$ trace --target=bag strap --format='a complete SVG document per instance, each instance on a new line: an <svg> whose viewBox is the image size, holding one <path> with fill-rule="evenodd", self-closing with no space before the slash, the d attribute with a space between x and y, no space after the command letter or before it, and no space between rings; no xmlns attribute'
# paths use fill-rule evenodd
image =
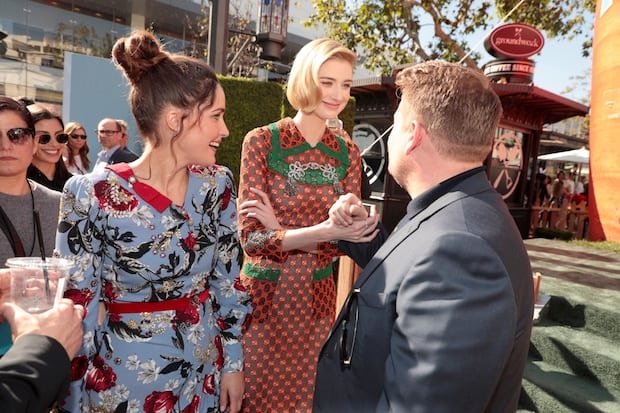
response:
<svg viewBox="0 0 620 413"><path fill-rule="evenodd" d="M19 257L25 256L25 251L21 240L18 234L9 218L4 211L0 205L0 226L5 234L14 252L14 256Z"/></svg>

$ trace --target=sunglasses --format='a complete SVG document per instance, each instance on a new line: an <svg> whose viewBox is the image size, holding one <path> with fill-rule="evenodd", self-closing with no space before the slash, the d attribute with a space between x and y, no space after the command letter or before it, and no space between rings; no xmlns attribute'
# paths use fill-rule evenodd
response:
<svg viewBox="0 0 620 413"><path fill-rule="evenodd" d="M94 130L98 133L102 135L106 135L108 136L116 134L122 132L119 130Z"/></svg>
<svg viewBox="0 0 620 413"><path fill-rule="evenodd" d="M27 139L34 136L34 131L29 128L17 127L19 128L12 128L7 131L6 134L11 143L17 144L21 144L25 143Z"/></svg>
<svg viewBox="0 0 620 413"><path fill-rule="evenodd" d="M69 135L64 133L61 133L57 135L56 134L55 138L58 143L63 144L67 143L68 139L69 139ZM51 141L52 136L48 134L40 134L39 137L39 143L42 144L47 144Z"/></svg>
<svg viewBox="0 0 620 413"><path fill-rule="evenodd" d="M85 140L87 139L87 135L79 134L71 134L69 135L72 139L77 140L82 139L80 140Z"/></svg>

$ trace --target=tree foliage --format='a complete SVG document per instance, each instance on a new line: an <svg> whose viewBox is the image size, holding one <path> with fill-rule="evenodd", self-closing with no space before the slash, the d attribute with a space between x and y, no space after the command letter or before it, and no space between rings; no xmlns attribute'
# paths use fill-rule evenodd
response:
<svg viewBox="0 0 620 413"><path fill-rule="evenodd" d="M505 22L519 22L534 26L549 37L572 39L592 30L592 20L586 18L594 14L595 0L397 0L313 0L315 11L304 24L310 26L319 24L326 28L328 36L339 40L349 47L357 51L365 67L371 70L380 70L386 74L396 65L422 61L439 58L450 61L462 61L470 67L478 67L479 52L471 53L469 40L477 33L486 32L509 15ZM583 54L588 55L591 42L585 42L583 46Z"/></svg>

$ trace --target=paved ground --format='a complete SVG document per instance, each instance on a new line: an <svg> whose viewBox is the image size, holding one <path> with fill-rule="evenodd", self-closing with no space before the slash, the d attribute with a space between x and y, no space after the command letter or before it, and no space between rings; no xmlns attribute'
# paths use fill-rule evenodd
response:
<svg viewBox="0 0 620 413"><path fill-rule="evenodd" d="M595 288L607 289L614 291L620 291L620 253L601 251L591 248L587 248L563 241L536 238L526 240L525 243L528 250L533 272L540 271L544 277L553 277Z"/></svg>

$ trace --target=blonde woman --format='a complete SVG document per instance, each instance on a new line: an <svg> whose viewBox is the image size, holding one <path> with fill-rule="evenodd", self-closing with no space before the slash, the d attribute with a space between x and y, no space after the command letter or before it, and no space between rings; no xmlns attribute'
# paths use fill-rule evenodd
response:
<svg viewBox="0 0 620 413"><path fill-rule="evenodd" d="M341 127L333 130L326 126L326 120L336 118L348 103L356 55L338 42L328 39L317 39L304 46L295 59L288 82L287 97L298 113L294 116L248 132L243 142L240 182L240 235L245 257L241 280L252 295L253 311L251 321L243 337L246 367L246 392L244 412L311 412L316 360L321 346L334 320L336 292L332 271L332 258L342 254L332 240L361 237L365 229L363 222L339 230L327 222L329 208L341 194L351 192L360 197L361 165L359 149Z"/></svg>

